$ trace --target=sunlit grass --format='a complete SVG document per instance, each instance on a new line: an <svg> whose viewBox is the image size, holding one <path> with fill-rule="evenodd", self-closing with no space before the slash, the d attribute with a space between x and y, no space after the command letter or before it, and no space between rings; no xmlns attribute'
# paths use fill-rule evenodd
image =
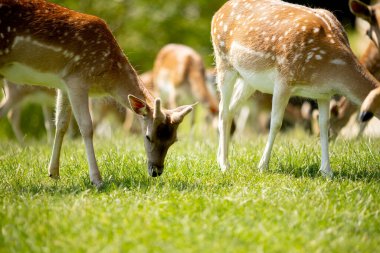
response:
<svg viewBox="0 0 380 253"><path fill-rule="evenodd" d="M66 140L62 153L61 164L61 179L57 181L48 178L46 168L50 154L50 145L34 141L24 148L11 141L3 141L0 145L0 201L1 251L10 252L219 252L377 252L380 242L380 154L380 142L376 140L345 141L340 139L331 144L331 161L335 176L333 180L326 180L318 174L320 149L318 138L309 136L298 130L277 136L269 171L265 173L259 173L256 168L264 147L266 136L251 135L247 138L236 138L231 149L231 170L224 174L220 173L215 158L217 144L215 132L205 136L196 131L193 136L181 133L179 142L174 145L167 156L165 173L159 178L150 178L146 170L144 150L141 137L120 135L110 140L95 137L95 146L98 160L105 183L104 187L98 190L89 183L84 147L80 140L72 141Z"/></svg>

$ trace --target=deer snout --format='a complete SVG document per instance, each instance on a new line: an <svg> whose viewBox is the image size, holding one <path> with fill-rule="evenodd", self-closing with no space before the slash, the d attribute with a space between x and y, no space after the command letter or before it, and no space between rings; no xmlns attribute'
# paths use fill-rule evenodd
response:
<svg viewBox="0 0 380 253"><path fill-rule="evenodd" d="M152 163L148 163L148 172L150 176L155 177L159 176L163 173L164 167L163 165L157 165Z"/></svg>
<svg viewBox="0 0 380 253"><path fill-rule="evenodd" d="M361 122L366 122L370 120L374 115L372 112L368 111L364 111L360 113L360 117L359 117Z"/></svg>

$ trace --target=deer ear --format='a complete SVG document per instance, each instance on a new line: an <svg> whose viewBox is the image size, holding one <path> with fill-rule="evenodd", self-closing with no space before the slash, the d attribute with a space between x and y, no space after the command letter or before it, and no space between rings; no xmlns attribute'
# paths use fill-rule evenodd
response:
<svg viewBox="0 0 380 253"><path fill-rule="evenodd" d="M371 21L371 13L370 6L369 6L362 2L358 0L350 0L349 2L349 6L352 13L357 16L364 19L369 22Z"/></svg>
<svg viewBox="0 0 380 253"><path fill-rule="evenodd" d="M174 124L178 124L182 122L185 116L193 110L193 106L191 105L187 105L189 106L182 106L173 110L173 112L171 116L171 123Z"/></svg>
<svg viewBox="0 0 380 253"><path fill-rule="evenodd" d="M137 114L142 116L146 116L148 113L147 107L146 103L142 100L132 95L129 95L128 98L130 105L131 109Z"/></svg>

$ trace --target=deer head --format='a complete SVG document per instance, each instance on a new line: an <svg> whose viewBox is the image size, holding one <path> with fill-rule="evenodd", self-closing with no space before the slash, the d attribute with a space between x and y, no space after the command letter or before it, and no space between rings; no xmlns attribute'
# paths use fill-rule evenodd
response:
<svg viewBox="0 0 380 253"><path fill-rule="evenodd" d="M177 129L179 125L183 120L186 115L192 111L193 107L192 105L181 106L172 110L165 110L161 108L161 103L160 99L155 99L154 107L152 108L142 100L130 94L128 98L132 109L136 114L140 116L140 120L142 125L142 131L145 136L144 143L148 159L148 174L153 177L159 176L163 173L165 157L170 146L177 141Z"/></svg>
<svg viewBox="0 0 380 253"><path fill-rule="evenodd" d="M349 6L352 13L358 17L359 17L365 20L370 23L370 28L368 29L367 34L372 41L374 42L377 47L379 47L380 39L380 29L379 25L380 17L380 4L374 5L373 6L367 5L359 0L350 0L349 2Z"/></svg>
<svg viewBox="0 0 380 253"><path fill-rule="evenodd" d="M360 111L360 120L363 122L369 121L373 116L375 116L380 119L380 88L376 89L372 90L368 95L362 104Z"/></svg>

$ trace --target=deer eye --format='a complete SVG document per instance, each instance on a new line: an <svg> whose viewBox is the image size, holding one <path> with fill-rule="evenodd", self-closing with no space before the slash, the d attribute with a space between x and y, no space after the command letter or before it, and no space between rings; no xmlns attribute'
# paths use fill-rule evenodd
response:
<svg viewBox="0 0 380 253"><path fill-rule="evenodd" d="M147 135L145 136L148 141L151 142L152 142L151 137L150 139L149 135Z"/></svg>

